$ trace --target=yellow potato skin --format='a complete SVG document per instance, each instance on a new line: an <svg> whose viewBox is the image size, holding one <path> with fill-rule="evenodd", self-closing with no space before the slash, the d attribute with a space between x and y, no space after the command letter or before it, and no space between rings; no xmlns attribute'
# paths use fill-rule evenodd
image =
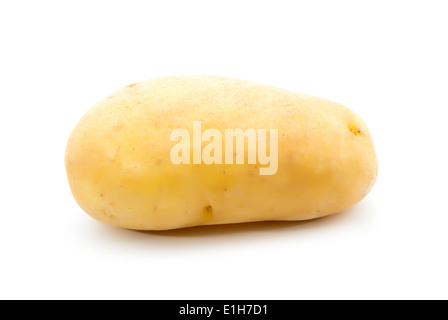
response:
<svg viewBox="0 0 448 320"><path fill-rule="evenodd" d="M363 199L374 185L377 175L377 158L368 128L360 117L344 106L324 99L241 80L212 76L180 76L160 78L131 85L100 101L83 117L72 132L66 147L65 162L68 179L74 197L83 210L99 221L120 227L142 230L165 230L192 226L270 220L303 220L317 218L342 211ZM220 130L237 128L278 129L278 172L274 175L259 175L259 165L232 165L226 164L174 165L170 160L170 151L175 142L170 141L170 133L177 128L184 128L191 132L193 121L202 121L202 130L213 128Z"/></svg>

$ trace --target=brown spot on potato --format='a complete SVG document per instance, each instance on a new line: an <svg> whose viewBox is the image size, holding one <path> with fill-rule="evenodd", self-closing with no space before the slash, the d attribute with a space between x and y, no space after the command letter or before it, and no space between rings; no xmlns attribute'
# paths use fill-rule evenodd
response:
<svg viewBox="0 0 448 320"><path fill-rule="evenodd" d="M358 135L362 133L362 132L357 125L356 125L352 123L351 122L348 126L348 128L352 134L353 133L354 135Z"/></svg>
<svg viewBox="0 0 448 320"><path fill-rule="evenodd" d="M211 205L209 205L205 207L203 211L204 217L209 218L213 217L213 209Z"/></svg>
<svg viewBox="0 0 448 320"><path fill-rule="evenodd" d="M103 215L110 219L114 219L116 218L115 215L111 214L108 213L106 209L102 209L104 210L102 211Z"/></svg>

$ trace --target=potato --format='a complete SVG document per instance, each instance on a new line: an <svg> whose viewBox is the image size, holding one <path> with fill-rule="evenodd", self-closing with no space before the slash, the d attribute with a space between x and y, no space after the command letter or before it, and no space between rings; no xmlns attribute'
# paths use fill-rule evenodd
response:
<svg viewBox="0 0 448 320"><path fill-rule="evenodd" d="M83 210L99 221L120 227L142 230L163 230L203 225L272 220L300 220L313 219L342 211L363 199L374 185L377 175L377 158L369 131L364 121L352 111L342 105L320 98L241 80L212 76L181 76L160 78L130 85L97 103L78 123L67 142L65 162L68 179L74 197Z"/></svg>

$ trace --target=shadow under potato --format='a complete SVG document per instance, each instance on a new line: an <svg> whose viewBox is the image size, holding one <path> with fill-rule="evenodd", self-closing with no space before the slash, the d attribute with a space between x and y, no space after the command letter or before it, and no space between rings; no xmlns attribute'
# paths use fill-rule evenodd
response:
<svg viewBox="0 0 448 320"><path fill-rule="evenodd" d="M331 215L310 220L294 221L265 221L210 225L188 227L185 228L161 231L155 231L129 230L127 231L151 235L151 236L170 237L202 237L222 235L227 235L245 233L268 232L274 232L292 229L300 229L329 223L342 218L352 212L352 207L342 212Z"/></svg>

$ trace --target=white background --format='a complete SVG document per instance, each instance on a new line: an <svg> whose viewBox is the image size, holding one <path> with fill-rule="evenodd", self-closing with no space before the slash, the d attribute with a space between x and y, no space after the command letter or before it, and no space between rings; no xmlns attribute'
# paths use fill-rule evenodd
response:
<svg viewBox="0 0 448 320"><path fill-rule="evenodd" d="M448 97L448 9L446 1L131 1L0 1L0 154L0 227L0 298L117 299L374 299L448 298L447 119ZM177 231L145 233L109 227L90 218L78 207L69 190L64 167L64 150L69 134L80 117L97 101L125 85L155 77L175 74L213 74L245 79L315 95L342 103L359 113L369 125L379 157L379 178L371 194L361 203L344 213L312 222L296 223L266 223L198 228Z"/></svg>

